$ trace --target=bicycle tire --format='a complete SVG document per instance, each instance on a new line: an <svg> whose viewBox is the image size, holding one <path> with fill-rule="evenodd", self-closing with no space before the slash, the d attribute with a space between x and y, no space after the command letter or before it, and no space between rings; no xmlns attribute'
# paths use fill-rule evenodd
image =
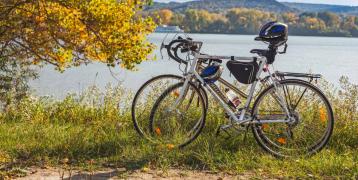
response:
<svg viewBox="0 0 358 180"><path fill-rule="evenodd" d="M178 145L175 145L175 147L182 148L186 146L195 140L200 134L205 125L206 116L207 110L207 106L205 103L203 95L201 92L202 87L200 85L199 87L190 82L189 83L189 87L193 88L196 93L197 93L200 100L203 105L203 110L202 108L203 113L202 116L194 126L198 125L198 127L194 127L195 131L191 137L190 137L186 140ZM154 117L156 112L160 105L163 101L170 93L171 92L176 89L183 86L184 85L183 81L172 86L163 92L156 102L152 109L150 116L150 122L149 124L151 133L153 134L155 133L154 122Z"/></svg>
<svg viewBox="0 0 358 180"><path fill-rule="evenodd" d="M289 79L280 81L281 86L282 85L289 84L299 84L303 86L305 86L309 88L319 95L322 99L327 108L327 114L329 117L329 121L325 133L318 143L313 145L312 146L308 153L304 154L301 155L306 156L310 156L315 154L322 150L328 143L333 132L334 126L334 120L333 111L329 101L322 91L315 86L308 82L302 80L294 79ZM256 141L260 146L262 148L267 152L278 158L286 158L291 156L287 155L286 155L276 151L272 149L273 144L266 139L264 134L261 127L260 129L258 125L252 125L252 131L254 135L254 137ZM255 102L253 106L252 117L256 117L255 112L257 111L258 105L260 101L268 92L274 88L274 85L271 85L261 92Z"/></svg>

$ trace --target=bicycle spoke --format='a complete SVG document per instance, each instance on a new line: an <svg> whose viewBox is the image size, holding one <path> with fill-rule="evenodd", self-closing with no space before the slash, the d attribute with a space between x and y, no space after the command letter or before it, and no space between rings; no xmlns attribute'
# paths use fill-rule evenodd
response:
<svg viewBox="0 0 358 180"><path fill-rule="evenodd" d="M304 95L306 93L307 89L307 87L303 92L302 94L296 103L293 107L293 111L295 111L296 108Z"/></svg>
<svg viewBox="0 0 358 180"><path fill-rule="evenodd" d="M190 106L191 105L194 98L194 94L195 96L194 92L192 92L190 98L189 99L189 103L188 103L186 108L184 109L187 110L188 110Z"/></svg>
<svg viewBox="0 0 358 180"><path fill-rule="evenodd" d="M286 86L282 86L284 91L285 99L287 105L289 110L291 109L291 100L289 92L287 87Z"/></svg>

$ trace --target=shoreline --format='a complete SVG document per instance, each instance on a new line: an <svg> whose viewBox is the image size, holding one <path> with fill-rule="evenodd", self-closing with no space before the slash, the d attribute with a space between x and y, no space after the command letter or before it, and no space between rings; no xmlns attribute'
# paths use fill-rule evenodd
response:
<svg viewBox="0 0 358 180"><path fill-rule="evenodd" d="M257 34L249 34L241 33L243 34L231 33L222 33L204 32L188 32L180 33L172 32L174 33L168 32L169 33L163 32L154 32L151 34L194 34L194 35L196 34L201 35L199 34L208 35L241 35L245 36L248 35L257 36ZM357 39L358 37L358 36L334 36L316 35L301 35L289 34L290 37L313 37L320 38L318 37L327 38L342 38L353 39Z"/></svg>

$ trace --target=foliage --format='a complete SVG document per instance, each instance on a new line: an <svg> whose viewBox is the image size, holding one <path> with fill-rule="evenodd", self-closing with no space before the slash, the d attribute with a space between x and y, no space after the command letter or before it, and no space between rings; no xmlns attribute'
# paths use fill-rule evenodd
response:
<svg viewBox="0 0 358 180"><path fill-rule="evenodd" d="M7 57L0 57L0 102L3 107L0 109L7 109L8 106L14 103L16 104L18 102L22 99L26 97L29 91L29 87L28 82L31 79L35 79L37 76L37 71L32 67L31 67L29 62L16 61L11 58Z"/></svg>
<svg viewBox="0 0 358 180"><path fill-rule="evenodd" d="M269 20L276 20L275 14L261 11L253 9L242 9L238 8L236 9L232 9L227 12L226 15L230 24L229 26L230 32L238 33L239 32L248 33L255 32L257 33L265 22Z"/></svg>
<svg viewBox="0 0 358 180"><path fill-rule="evenodd" d="M148 1L138 0L124 0L120 1L112 0L87 0L83 1L71 0L66 1L60 0L2 0L0 3L0 45L1 55L11 57L18 60L31 61L35 64L44 62L52 64L56 66L61 70L72 65L78 65L84 62L94 61L98 61L114 65L117 63L126 68L131 69L137 64L146 59L148 54L152 53L153 45L146 41L146 35L152 32L155 28L155 24L150 17L141 17L138 13Z"/></svg>
<svg viewBox="0 0 358 180"><path fill-rule="evenodd" d="M105 166L118 167L124 167L129 171L137 169L152 168L166 169L171 167L176 168L217 171L239 174L247 171L268 178L343 178L357 178L358 170L357 160L358 136L357 132L358 124L358 86L350 83L347 78L341 78L341 88L337 89L328 83L320 80L318 84L328 96L334 108L336 124L332 138L327 148L318 154L310 158L276 159L262 150L249 133L246 141L243 141L244 131L238 135L227 138L223 136L215 137L215 131L219 125L225 122L224 113L217 107L210 108L206 126L203 132L195 142L182 150L175 150L154 146L139 137L132 126L130 111L131 96L125 88L108 86L106 92L101 92L95 86L80 95L70 95L63 100L59 101L44 97L30 97L21 101L17 107L9 107L8 111L0 114L0 178L12 174L15 170L34 165L45 167L50 165L55 166L62 165L64 161L70 166L80 167L86 170ZM214 102L209 106L215 106Z"/></svg>
<svg viewBox="0 0 358 180"><path fill-rule="evenodd" d="M162 9L158 11L159 18L160 16L162 21L161 23L166 24L170 23L170 22L173 17L173 12L171 10L167 9Z"/></svg>
<svg viewBox="0 0 358 180"><path fill-rule="evenodd" d="M299 14L291 12L279 13L265 11L257 9L237 8L233 8L219 13L195 9L188 9L182 13L178 12L174 13L170 21L168 21L168 16L160 15L161 19L166 18L166 24L183 26L186 32L205 33L224 33L247 34L257 34L263 23L270 21L283 21L289 25L290 34L295 35L311 35L342 36L353 36L358 37L358 17L351 15L338 15L330 12L308 13L303 13ZM169 9L164 10L168 13Z"/></svg>
<svg viewBox="0 0 358 180"><path fill-rule="evenodd" d="M153 6L149 6L144 9L148 11L153 11L161 9L169 9L173 11L182 13L188 9L197 9L206 10L212 12L223 12L229 9L238 7L251 8L261 9L263 10L282 13L282 12L297 11L297 9L289 7L281 3L276 0L219 0L221 1L215 0L199 0L195 1L179 2L166 3L154 2Z"/></svg>

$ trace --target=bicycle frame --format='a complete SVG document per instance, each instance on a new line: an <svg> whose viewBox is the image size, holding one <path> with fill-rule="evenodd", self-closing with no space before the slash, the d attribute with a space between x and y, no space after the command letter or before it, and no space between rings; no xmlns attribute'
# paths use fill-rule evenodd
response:
<svg viewBox="0 0 358 180"><path fill-rule="evenodd" d="M248 110L252 100L254 96L254 92L258 82L257 80L252 84L248 95L247 96L247 100L241 112L239 118L235 113L223 99L221 99L219 95L209 86L207 84L197 71L198 61L200 59L214 59L229 60L233 60L241 62L250 62L259 61L259 69L255 79L258 79L262 73L265 65L266 65L267 61L265 57L246 57L224 56L217 56L203 55L198 52L200 51L193 51L194 58L192 61L191 66L184 76L185 81L182 89L178 98L174 104L174 106L177 106L186 93L189 83L194 78L200 82L204 86L202 86L206 91L210 92L213 96L220 104L225 110L227 114L231 117L234 122L238 124L251 123L287 123L292 120L289 113L286 103L279 97L278 101L283 108L286 112L288 119L268 120L262 120L254 122L252 117L248 119L245 119L245 115ZM270 73L270 79L272 77ZM277 88L276 84L275 86L276 90Z"/></svg>

